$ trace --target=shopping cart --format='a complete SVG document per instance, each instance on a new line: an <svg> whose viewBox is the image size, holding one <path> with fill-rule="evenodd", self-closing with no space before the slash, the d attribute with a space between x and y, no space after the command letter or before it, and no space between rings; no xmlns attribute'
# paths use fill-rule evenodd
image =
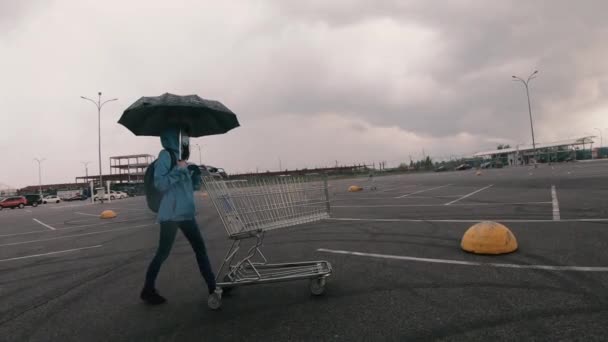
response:
<svg viewBox="0 0 608 342"><path fill-rule="evenodd" d="M310 279L310 292L315 295L323 294L327 278L333 271L328 261L312 261L285 263L269 263L262 251L263 241L267 231L315 222L329 217L330 208L327 179L318 177L304 176L280 176L246 180L222 180L215 177L203 177L204 186L223 223L229 238L233 241L217 273L218 286L223 287L225 294L236 286L304 279ZM248 249L241 245L247 240L256 242ZM208 304L213 308L221 307L221 301ZM237 256L242 247L247 252Z"/></svg>
<svg viewBox="0 0 608 342"><path fill-rule="evenodd" d="M370 172L368 176L367 177L367 181L363 189L372 191L376 191L377 189L377 187L375 181L375 177L373 172Z"/></svg>

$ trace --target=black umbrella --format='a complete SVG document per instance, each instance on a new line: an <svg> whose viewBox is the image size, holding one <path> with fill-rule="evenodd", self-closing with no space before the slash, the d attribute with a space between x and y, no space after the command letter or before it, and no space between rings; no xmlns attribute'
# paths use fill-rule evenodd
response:
<svg viewBox="0 0 608 342"><path fill-rule="evenodd" d="M186 131L192 137L198 137L225 133L240 125L236 116L231 110L218 101L204 99L196 95L181 96L167 93L157 97L142 97L126 109L118 122L138 136L160 136L163 130L169 127L175 127Z"/></svg>

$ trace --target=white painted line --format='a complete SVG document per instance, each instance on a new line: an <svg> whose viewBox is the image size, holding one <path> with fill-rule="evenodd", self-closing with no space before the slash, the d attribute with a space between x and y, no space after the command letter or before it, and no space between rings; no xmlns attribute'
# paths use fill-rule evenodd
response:
<svg viewBox="0 0 608 342"><path fill-rule="evenodd" d="M393 205L389 204L390 205L332 205L331 208L369 208L392 207L444 207L446 204L397 204ZM496 206L519 205L543 205L552 204L552 202L543 201L541 202L522 202L500 203L463 203L450 205L455 207L474 206Z"/></svg>
<svg viewBox="0 0 608 342"><path fill-rule="evenodd" d="M418 191L411 193L406 194L401 196L395 197L397 199L406 197L420 193L421 193L438 189L446 187L452 184L448 184L446 185L445 185L429 189L426 189Z"/></svg>
<svg viewBox="0 0 608 342"><path fill-rule="evenodd" d="M475 223L483 221L491 221L509 223L557 223L580 222L608 222L608 218L575 219L564 219L559 221L555 221L552 219L495 219L497 218L489 219L485 218L481 219L403 219L359 218L329 218L326 220L341 221L350 221L373 222L426 222L449 223Z"/></svg>
<svg viewBox="0 0 608 342"><path fill-rule="evenodd" d="M87 216L99 217L99 215L85 213L79 212L75 212L75 214L77 214Z"/></svg>
<svg viewBox="0 0 608 342"><path fill-rule="evenodd" d="M560 221L560 215L559 204L555 185L552 185L551 189L552 201L552 206L553 220L556 221Z"/></svg>
<svg viewBox="0 0 608 342"><path fill-rule="evenodd" d="M478 193L487 189L493 186L493 184L490 185L485 187L477 190L461 197L453 201L444 204L447 205L451 205L462 200L467 198Z"/></svg>
<svg viewBox="0 0 608 342"><path fill-rule="evenodd" d="M391 200L395 198L391 196L392 197L361 197L347 198L349 197L335 198L335 197L331 199L332 202L337 201L351 201L370 200Z"/></svg>
<svg viewBox="0 0 608 342"><path fill-rule="evenodd" d="M416 186L414 183L413 185L409 185L397 187L386 189L382 190L382 192L386 192L394 190L402 189L407 188L414 187Z"/></svg>
<svg viewBox="0 0 608 342"><path fill-rule="evenodd" d="M332 205L331 208L372 208L393 207L431 207L442 206L444 205L430 204L403 204L401 205L397 204L395 205Z"/></svg>
<svg viewBox="0 0 608 342"><path fill-rule="evenodd" d="M410 198L417 199L432 199L451 198L457 198L463 196L463 194L460 194L456 195L443 195L433 196L417 195L409 196Z"/></svg>
<svg viewBox="0 0 608 342"><path fill-rule="evenodd" d="M367 253L340 250L322 249L316 249L319 252L368 257L386 259L420 262L444 264L471 266L476 266L502 268L529 269L537 270L558 271L596 272L608 272L608 267L567 266L539 265L516 264L494 263L487 263L466 261L446 259L422 258L406 256L388 255L383 254Z"/></svg>
<svg viewBox="0 0 608 342"><path fill-rule="evenodd" d="M516 202L494 203L461 203L450 205L453 206L480 206L507 205L531 205L550 204L553 202L545 201L535 201L531 202Z"/></svg>
<svg viewBox="0 0 608 342"><path fill-rule="evenodd" d="M404 187L394 187L396 188L391 188L382 190L381 192L387 192L399 189L401 189Z"/></svg>
<svg viewBox="0 0 608 342"><path fill-rule="evenodd" d="M38 220L34 218L33 217L33 221L34 221L47 228L51 230L55 230L57 229L53 227Z"/></svg>
<svg viewBox="0 0 608 342"><path fill-rule="evenodd" d="M151 213L150 209L140 209L130 208L132 209L126 208L107 208L113 210L117 210L121 211L119 210L134 211L150 211Z"/></svg>
<svg viewBox="0 0 608 342"><path fill-rule="evenodd" d="M24 210L29 213L32 213L32 211L28 209Z"/></svg>
<svg viewBox="0 0 608 342"><path fill-rule="evenodd" d="M81 207L89 205L92 205L90 204L82 204L80 205L72 205L60 206L48 207L51 209L56 209L54 210L70 208Z"/></svg>
<svg viewBox="0 0 608 342"><path fill-rule="evenodd" d="M56 228L55 232L74 229L83 228L97 227L101 226L114 225L121 223L127 223L141 220L140 219L132 220L134 219L128 219L130 220L112 221L92 224L72 226L61 228ZM51 231L46 230L42 231L38 230L37 231L33 231L17 233L0 235L0 238L17 236L24 235L36 234L45 233L51 233Z"/></svg>
<svg viewBox="0 0 608 342"><path fill-rule="evenodd" d="M1 259L0 262L19 260L38 257L51 255L68 253L78 251L96 248L102 247L102 245L95 245L97 246L93 246L78 248L65 250L39 254L25 256L6 259Z"/></svg>
<svg viewBox="0 0 608 342"><path fill-rule="evenodd" d="M145 224L147 225L142 225L112 229L95 232L86 233L69 235L51 238L33 240L18 242L4 244L0 245L0 247L9 246L19 245L32 243L49 241L69 238L76 237L94 235L112 232L132 229L145 227L156 226L156 224Z"/></svg>

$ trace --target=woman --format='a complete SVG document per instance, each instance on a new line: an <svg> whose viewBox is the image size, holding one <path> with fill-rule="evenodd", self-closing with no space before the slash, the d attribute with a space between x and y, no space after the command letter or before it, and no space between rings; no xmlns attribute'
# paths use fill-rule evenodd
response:
<svg viewBox="0 0 608 342"><path fill-rule="evenodd" d="M200 170L194 166L188 167L186 161L189 157L189 139L188 135L182 135L182 156L179 155L179 130L170 127L161 134L161 143L164 149L160 152L154 167L154 185L162 194L157 220L160 225L160 234L159 243L156 253L147 270L144 287L140 296L143 301L152 305L158 305L166 302L165 298L158 293L155 287L155 282L162 264L169 255L179 227L189 242L196 256L200 272L206 282L209 293L209 302L221 300L222 290L216 286L215 277L211 267L204 242L195 219L194 191L200 189L201 183Z"/></svg>

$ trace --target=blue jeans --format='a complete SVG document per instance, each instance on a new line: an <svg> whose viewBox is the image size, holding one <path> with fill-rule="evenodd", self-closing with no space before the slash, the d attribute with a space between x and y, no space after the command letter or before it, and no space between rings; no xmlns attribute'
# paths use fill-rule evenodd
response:
<svg viewBox="0 0 608 342"><path fill-rule="evenodd" d="M159 244L156 253L147 270L144 289L155 289L155 282L163 262L166 260L170 253L176 236L178 227L188 240L196 256L200 272L206 282L210 295L216 288L215 276L212 270L206 250L205 244L196 221L194 219L187 221L182 221L178 222L168 221L160 223L160 233Z"/></svg>

